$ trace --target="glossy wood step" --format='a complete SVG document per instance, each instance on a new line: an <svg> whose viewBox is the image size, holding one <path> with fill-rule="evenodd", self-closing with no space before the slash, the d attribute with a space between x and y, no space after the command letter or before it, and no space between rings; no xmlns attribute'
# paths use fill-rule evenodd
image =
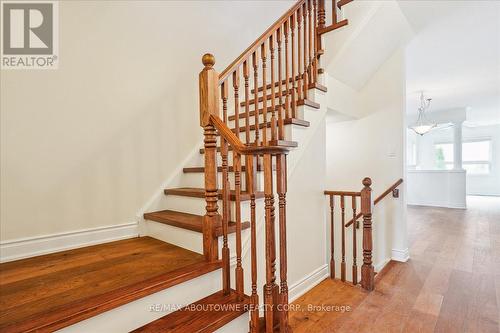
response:
<svg viewBox="0 0 500 333"><path fill-rule="evenodd" d="M208 263L202 255L150 237L138 237L130 239L112 242L4 263L0 264L0 332L25 332L29 331L52 332L135 300L221 268L221 261Z"/></svg>
<svg viewBox="0 0 500 333"><path fill-rule="evenodd" d="M320 108L320 104L312 101L308 99L302 99L297 102L297 106L303 106L305 105L313 108L318 109ZM246 113L244 112L243 112L239 114L240 121L246 117ZM248 112L250 117L255 116L255 112L256 111L252 110ZM231 115L227 117L229 121L235 120L235 115ZM259 114L263 114L263 109L258 109ZM270 114L271 107L269 104L268 109L268 114ZM276 108L276 112L277 111L279 104ZM291 109L290 107L290 111L291 113Z"/></svg>
<svg viewBox="0 0 500 333"><path fill-rule="evenodd" d="M295 118L288 118L283 121L284 125L294 125L304 127L308 127L310 126L310 122L301 119ZM271 122L269 121L266 123L260 123L259 125L259 129L262 129L266 127L271 129ZM239 129L240 133L244 133L246 131L246 127L242 125ZM250 131L254 131L256 127L255 125L250 125L249 128ZM235 128L230 129L234 132L236 132ZM270 117L270 113L268 113L269 118ZM241 118L240 121L242 120Z"/></svg>
<svg viewBox="0 0 500 333"><path fill-rule="evenodd" d="M203 167L185 167L187 168L183 168L183 173L203 173L205 172L205 168ZM259 172L263 171L263 169L262 165L259 164L257 168L257 172ZM229 166L228 168L228 172L234 172L234 170L233 166ZM243 166L241 166L241 172L246 172L246 168L243 164ZM220 165L217 169L218 172L222 172L222 168Z"/></svg>
<svg viewBox="0 0 500 333"><path fill-rule="evenodd" d="M270 145L277 146L287 147L292 148L298 147L298 142L294 141L280 140L276 140L274 141L270 141ZM200 154L204 154L205 151L204 148L200 148ZM220 147L217 147L217 152L220 152ZM229 151L233 150L231 146L229 146Z"/></svg>
<svg viewBox="0 0 500 333"><path fill-rule="evenodd" d="M309 85L309 89L318 89L324 92L327 92L327 87L317 82ZM266 90L270 90L272 85L273 84L267 84L266 86ZM291 77L289 80L289 89L291 89L291 83L293 80ZM263 87L261 85L258 89L259 93L263 91ZM282 86L286 86L286 79L285 79L283 80L282 81ZM276 82L274 86L279 88L280 83ZM252 95L255 91L255 89L251 89L251 90ZM298 76L296 76L296 80L298 80ZM275 88L275 92L277 91Z"/></svg>
<svg viewBox="0 0 500 333"><path fill-rule="evenodd" d="M167 195L173 195L190 197L199 198L205 198L205 188L197 188L185 187L183 188L177 188L165 189L164 192ZM241 201L250 201L250 194L242 191L240 197ZM264 192L255 192L256 199L264 198ZM235 200L235 193L233 189L230 194L230 200L233 201ZM219 190L219 200L222 200L222 190Z"/></svg>
<svg viewBox="0 0 500 333"><path fill-rule="evenodd" d="M282 98L292 93L293 89L289 89L288 91L286 90L282 90ZM271 106L272 94L270 94L266 96L266 97L267 102L268 100L269 106ZM255 100L254 98L250 98L249 101L249 105L255 104ZM264 98L265 97L262 96L258 97L258 102L263 102ZM279 95L277 90L275 90L275 94L274 98L277 99L279 98ZM242 107L246 105L246 102L244 101L242 102L240 102L240 106L242 106Z"/></svg>
<svg viewBox="0 0 500 333"><path fill-rule="evenodd" d="M144 219L189 230L201 233L203 232L202 228L203 224L203 216L181 212L169 210L164 210L160 211L154 212L144 214ZM236 223L232 221L228 223L228 233L234 233L236 230ZM251 226L249 222L241 222L242 230L247 229ZM222 236L222 226L218 226L216 229L216 236Z"/></svg>
<svg viewBox="0 0 500 333"><path fill-rule="evenodd" d="M166 332L187 333L206 333L213 332L242 315L249 310L250 298L251 297L244 295L241 300L233 289L229 294L225 295L222 291L213 294L191 304L180 310L173 312L131 332L152 333Z"/></svg>

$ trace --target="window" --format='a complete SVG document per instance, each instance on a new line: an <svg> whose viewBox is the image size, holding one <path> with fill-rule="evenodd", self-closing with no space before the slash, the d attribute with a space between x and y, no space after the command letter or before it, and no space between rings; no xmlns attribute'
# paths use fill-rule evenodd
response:
<svg viewBox="0 0 500 333"><path fill-rule="evenodd" d="M491 140L479 140L477 141L473 141L463 142L462 147L462 164L464 169L466 169L468 174L478 175L485 174L489 174L491 165ZM446 170L452 169L454 156L453 147L453 143L440 143L434 145L435 153L435 165L437 169Z"/></svg>
<svg viewBox="0 0 500 333"><path fill-rule="evenodd" d="M435 153L435 165L437 169L445 170L448 169L452 169L453 167L454 154L453 151L453 144L451 143L445 143L441 144L436 144L434 145Z"/></svg>
<svg viewBox="0 0 500 333"><path fill-rule="evenodd" d="M462 154L463 168L466 169L469 174L489 174L490 170L491 158L491 140L484 140L482 141L476 141L464 142L462 146Z"/></svg>

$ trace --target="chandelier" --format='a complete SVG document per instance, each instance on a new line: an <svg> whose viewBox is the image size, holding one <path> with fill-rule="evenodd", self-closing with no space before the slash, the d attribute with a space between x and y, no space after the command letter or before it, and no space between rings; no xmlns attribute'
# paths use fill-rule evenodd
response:
<svg viewBox="0 0 500 333"><path fill-rule="evenodd" d="M433 123L427 120L425 113L425 111L429 109L430 105L432 99L430 98L425 99L423 92L421 92L420 99L421 106L418 109L418 118L415 124L410 127L414 132L422 136L428 132L435 127L436 127L436 123Z"/></svg>

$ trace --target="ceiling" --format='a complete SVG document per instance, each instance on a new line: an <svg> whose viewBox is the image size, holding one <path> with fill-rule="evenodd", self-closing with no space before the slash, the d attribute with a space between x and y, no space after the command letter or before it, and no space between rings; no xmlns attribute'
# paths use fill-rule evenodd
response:
<svg viewBox="0 0 500 333"><path fill-rule="evenodd" d="M467 120L469 124L483 125L500 123L500 1L399 1L401 10L416 33L414 37L407 47L406 67L407 71L407 110L409 114L415 113L419 104L419 92L424 91L427 97L433 98L430 112L462 108L467 108Z"/></svg>
<svg viewBox="0 0 500 333"><path fill-rule="evenodd" d="M321 60L326 66L326 71L331 76L354 89L359 90L363 87L380 67L400 46L410 39L413 33L411 28L399 7L397 1L355 1L344 7L345 17L349 19L349 24L333 33L324 35L324 44L327 51Z"/></svg>

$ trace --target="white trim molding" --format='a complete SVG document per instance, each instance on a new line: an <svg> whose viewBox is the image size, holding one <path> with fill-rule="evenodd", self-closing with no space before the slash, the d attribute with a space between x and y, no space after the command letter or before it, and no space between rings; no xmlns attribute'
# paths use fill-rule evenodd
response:
<svg viewBox="0 0 500 333"><path fill-rule="evenodd" d="M93 245L124 239L138 237L138 226L137 222L133 222L119 225L106 226L48 235L4 241L0 243L0 262L5 262L25 258L66 250Z"/></svg>
<svg viewBox="0 0 500 333"><path fill-rule="evenodd" d="M304 277L298 281L290 285L289 292L289 301L292 302L313 288L326 278L329 276L329 268L327 264L325 264Z"/></svg>
<svg viewBox="0 0 500 333"><path fill-rule="evenodd" d="M400 262L404 262L408 261L410 257L409 254L409 249L407 248L403 249L392 249L392 260Z"/></svg>

